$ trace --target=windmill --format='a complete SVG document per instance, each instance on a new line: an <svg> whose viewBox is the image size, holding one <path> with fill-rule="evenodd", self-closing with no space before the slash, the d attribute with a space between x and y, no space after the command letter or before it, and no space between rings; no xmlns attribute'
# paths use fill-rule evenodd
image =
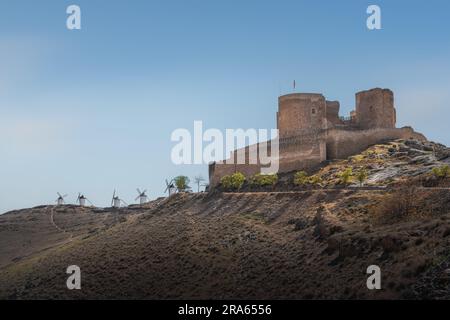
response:
<svg viewBox="0 0 450 320"><path fill-rule="evenodd" d="M124 200L120 199L118 195L116 195L116 191L115 189L112 197L111 206L114 208L120 208L122 202L126 205L128 205Z"/></svg>
<svg viewBox="0 0 450 320"><path fill-rule="evenodd" d="M166 188L164 192L168 192L169 197L176 192L176 188L174 184L174 180L173 179L169 182L166 178L165 182L166 184Z"/></svg>
<svg viewBox="0 0 450 320"><path fill-rule="evenodd" d="M83 207L84 206L86 205L86 201L90 203L92 205L93 205L89 199L82 194L80 193L78 193L78 196L76 202L80 204L79 205Z"/></svg>
<svg viewBox="0 0 450 320"><path fill-rule="evenodd" d="M147 202L147 198L148 198L146 194L147 190L145 190L141 192L139 188L137 188L138 195L135 199L136 202L139 198L140 204L140 205L145 204Z"/></svg>
<svg viewBox="0 0 450 320"><path fill-rule="evenodd" d="M67 195L66 193L63 197L59 192L57 192L58 198L56 199L57 205L61 205L65 204L65 202L64 198L68 196Z"/></svg>

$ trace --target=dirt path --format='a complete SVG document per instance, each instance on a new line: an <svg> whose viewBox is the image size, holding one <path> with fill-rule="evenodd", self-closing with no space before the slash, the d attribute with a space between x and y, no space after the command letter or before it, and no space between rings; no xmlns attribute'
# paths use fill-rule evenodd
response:
<svg viewBox="0 0 450 320"><path fill-rule="evenodd" d="M51 208L50 217L50 223L59 231L65 234L68 232L64 229L63 229L56 224L54 220L54 215L55 213L54 208ZM73 235L71 232L68 239L68 242L72 241L73 237Z"/></svg>

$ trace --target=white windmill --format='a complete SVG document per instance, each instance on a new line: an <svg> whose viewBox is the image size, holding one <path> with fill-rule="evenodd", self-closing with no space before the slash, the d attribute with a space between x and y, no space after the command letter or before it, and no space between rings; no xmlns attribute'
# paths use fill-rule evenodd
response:
<svg viewBox="0 0 450 320"><path fill-rule="evenodd" d="M116 195L116 191L115 189L112 197L111 206L114 208L120 208L122 202L123 203L126 205L128 205L124 200L120 199L118 195Z"/></svg>
<svg viewBox="0 0 450 320"><path fill-rule="evenodd" d="M79 193L77 199L77 201L75 202L79 203L79 205L83 207L84 206L86 205L86 201L90 203L92 205L93 205L89 199L83 195L84 194Z"/></svg>
<svg viewBox="0 0 450 320"><path fill-rule="evenodd" d="M135 199L136 202L139 198L140 205L142 205L146 203L148 198L146 194L147 190L145 190L141 192L139 188L137 188L138 195Z"/></svg>
<svg viewBox="0 0 450 320"><path fill-rule="evenodd" d="M169 182L166 178L165 182L166 184L166 188L164 192L168 192L169 198L172 194L176 193L176 188L174 184L174 180L173 179Z"/></svg>
<svg viewBox="0 0 450 320"><path fill-rule="evenodd" d="M65 204L65 202L64 198L68 196L67 195L66 193L63 197L59 192L57 192L58 198L56 199L57 205L61 205Z"/></svg>

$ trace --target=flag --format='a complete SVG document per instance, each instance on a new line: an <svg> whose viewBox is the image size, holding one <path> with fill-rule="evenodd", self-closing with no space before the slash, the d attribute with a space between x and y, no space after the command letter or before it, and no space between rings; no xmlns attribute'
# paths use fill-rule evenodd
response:
<svg viewBox="0 0 450 320"><path fill-rule="evenodd" d="M293 83L293 87L295 91L296 86L296 82L294 79Z"/></svg>

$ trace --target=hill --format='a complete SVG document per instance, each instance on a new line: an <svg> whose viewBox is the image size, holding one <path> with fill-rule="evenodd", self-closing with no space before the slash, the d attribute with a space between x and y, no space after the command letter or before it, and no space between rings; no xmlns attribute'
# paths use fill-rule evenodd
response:
<svg viewBox="0 0 450 320"><path fill-rule="evenodd" d="M330 163L309 174L320 176L320 185L297 186L292 184L293 174L283 175L275 186L258 188L247 185L239 192L228 192L220 189L209 193L181 194L151 202L142 207L136 206L117 210L109 208L100 209L71 206L45 206L11 212L0 217L0 298L5 299L217 299L315 299L450 298L450 293L447 288L450 283L450 208L449 177L437 177L432 168L441 168L450 162L449 149L442 145L401 140L373 146L364 152L344 160ZM368 171L367 185L361 189L355 182L345 186L339 181L340 173L349 167L356 171L363 167ZM66 267L76 264L82 269L82 289L70 291L66 287ZM382 273L382 290L371 291L366 288L367 267L374 264L380 266Z"/></svg>

